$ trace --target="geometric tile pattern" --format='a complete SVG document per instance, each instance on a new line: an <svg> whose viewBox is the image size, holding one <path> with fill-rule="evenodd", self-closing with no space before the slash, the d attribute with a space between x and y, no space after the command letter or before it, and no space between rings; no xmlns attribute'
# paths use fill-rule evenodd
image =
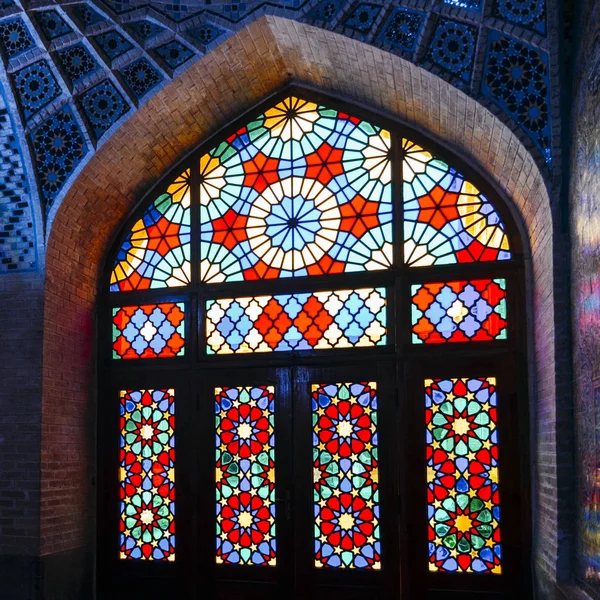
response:
<svg viewBox="0 0 600 600"><path fill-rule="evenodd" d="M55 198L63 187L66 181L88 150L78 124L73 114L71 107L66 106L43 121L30 135L35 163L39 174L39 183L42 197L47 208L51 206Z"/></svg>
<svg viewBox="0 0 600 600"><path fill-rule="evenodd" d="M167 65L173 69L178 67L187 61L196 54L186 46L178 41L175 40L168 43L155 49L156 53L162 58Z"/></svg>
<svg viewBox="0 0 600 600"><path fill-rule="evenodd" d="M494 16L534 31L543 35L546 33L546 0L495 0L493 7L493 14Z"/></svg>
<svg viewBox="0 0 600 600"><path fill-rule="evenodd" d="M35 44L24 22L20 19L14 19L0 23L0 49L5 60L12 58L35 46Z"/></svg>
<svg viewBox="0 0 600 600"><path fill-rule="evenodd" d="M393 48L401 50L410 53L414 52L424 21L425 13L403 8L396 8L389 17L382 28L378 38L383 43L388 44Z"/></svg>
<svg viewBox="0 0 600 600"><path fill-rule="evenodd" d="M120 71L125 82L138 99L143 97L147 92L160 83L163 78L161 74L154 68L146 58L140 58L122 69Z"/></svg>
<svg viewBox="0 0 600 600"><path fill-rule="evenodd" d="M166 29L157 24L150 21L143 20L131 23L128 27L135 35L143 41L147 41L155 37Z"/></svg>
<svg viewBox="0 0 600 600"><path fill-rule="evenodd" d="M60 88L47 62L45 61L39 61L28 66L16 72L12 76L17 98L22 109L24 118L27 120L61 94Z"/></svg>
<svg viewBox="0 0 600 600"><path fill-rule="evenodd" d="M551 121L549 104L550 100L549 61L546 53L530 45L492 30L489 35L482 87L483 94L489 97L508 114L514 118L528 134L543 155L548 164L551 160Z"/></svg>
<svg viewBox="0 0 600 600"><path fill-rule="evenodd" d="M91 8L88 4L79 4L72 7L72 11L76 18L83 27L88 27L104 21L107 19L96 11Z"/></svg>
<svg viewBox="0 0 600 600"><path fill-rule="evenodd" d="M110 31L93 37L93 38L109 60L113 60L121 56L134 48L133 44L116 31Z"/></svg>
<svg viewBox="0 0 600 600"><path fill-rule="evenodd" d="M386 344L386 288L364 289L278 295L228 299L208 300L206 307L207 354L219 354L362 347Z"/></svg>
<svg viewBox="0 0 600 600"><path fill-rule="evenodd" d="M511 258L508 240L503 223L495 209L483 194L462 175L443 161L409 140L403 140L405 155L403 163L404 243L404 259L406 264L414 267L486 261L507 260Z"/></svg>
<svg viewBox="0 0 600 600"><path fill-rule="evenodd" d="M61 36L74 31L58 13L56 10L49 10L34 13L34 18L47 40L51 41Z"/></svg>
<svg viewBox="0 0 600 600"><path fill-rule="evenodd" d="M34 224L28 182L17 138L10 115L0 89L0 274L13 272L24 272L36 269L37 265Z"/></svg>
<svg viewBox="0 0 600 600"><path fill-rule="evenodd" d="M275 435L274 386L215 388L216 446L216 564L264 566L276 566Z"/></svg>
<svg viewBox="0 0 600 600"><path fill-rule="evenodd" d="M82 94L79 98L79 103L92 128L93 137L97 142L107 130L129 110L129 106L121 94L109 80L105 80L99 84Z"/></svg>
<svg viewBox="0 0 600 600"><path fill-rule="evenodd" d="M416 284L411 286L412 308L412 343L435 343L507 339L506 322L506 280L498 278L448 282Z"/></svg>
<svg viewBox="0 0 600 600"><path fill-rule="evenodd" d="M185 336L184 303L161 303L152 305L128 306L113 309L113 359L151 358L180 356L184 355Z"/></svg>
<svg viewBox="0 0 600 600"><path fill-rule="evenodd" d="M500 574L502 553L500 541L500 505L498 483L497 397L495 377L425 380L426 468L428 492L429 546L429 570L433 572Z"/></svg>
<svg viewBox="0 0 600 600"><path fill-rule="evenodd" d="M175 561L175 402L173 389L147 389L143 390L124 390L120 392L120 428L121 432L120 445L120 560Z"/></svg>
<svg viewBox="0 0 600 600"><path fill-rule="evenodd" d="M381 5L368 3L359 3L347 16L343 23L344 27L360 34L368 33L372 28L375 21L379 15L382 9Z"/></svg>
<svg viewBox="0 0 600 600"><path fill-rule="evenodd" d="M98 65L84 45L80 43L57 53L64 72L73 85L87 75L98 69Z"/></svg>
<svg viewBox="0 0 600 600"><path fill-rule="evenodd" d="M475 49L477 40L477 28L448 19L440 19L434 32L427 57L432 62L445 71L457 77L464 82L469 83L471 79Z"/></svg>
<svg viewBox="0 0 600 600"><path fill-rule="evenodd" d="M312 384L313 465L313 475L315 558L314 566L318 568L340 569L381 570L380 552L378 474L378 441L377 424L378 400L375 382Z"/></svg>

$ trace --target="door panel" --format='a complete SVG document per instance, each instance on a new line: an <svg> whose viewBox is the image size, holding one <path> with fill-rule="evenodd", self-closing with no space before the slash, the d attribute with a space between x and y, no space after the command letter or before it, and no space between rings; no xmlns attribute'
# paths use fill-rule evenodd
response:
<svg viewBox="0 0 600 600"><path fill-rule="evenodd" d="M294 436L296 443L296 503L295 543L297 551L296 584L299 598L340 598L389 597L398 590L397 490L393 468L390 459L393 455L394 438L392 425L395 419L395 387L393 383L393 364L348 365L337 368L297 368L294 377ZM382 489L379 485L380 480L387 482Z"/></svg>
<svg viewBox="0 0 600 600"><path fill-rule="evenodd" d="M199 559L212 565L213 597L227 599L279 598L279 590L289 585L293 551L289 533L291 520L290 507L291 470L287 471L282 465L290 464L290 398L289 369L218 369L202 377L200 389L201 420L205 423L199 441L200 496L199 501ZM215 456L214 463L201 458L207 456Z"/></svg>

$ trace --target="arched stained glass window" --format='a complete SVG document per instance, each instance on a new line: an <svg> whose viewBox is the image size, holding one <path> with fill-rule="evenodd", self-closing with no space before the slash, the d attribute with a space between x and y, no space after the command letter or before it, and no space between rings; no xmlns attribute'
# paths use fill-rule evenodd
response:
<svg viewBox="0 0 600 600"><path fill-rule="evenodd" d="M468 590L482 599L522 586L528 548L527 482L520 477L520 465L527 462L527 408L522 364L526 341L523 305L523 263L519 235L505 203L475 171L418 132L325 97L291 88L205 143L149 194L126 225L109 259L101 318L101 488L107 492L99 503L102 591L110 598L130 597L111 582L122 580L142 591L209 589L215 598L280 598L288 594L309 598L422 597L437 590Z"/></svg>

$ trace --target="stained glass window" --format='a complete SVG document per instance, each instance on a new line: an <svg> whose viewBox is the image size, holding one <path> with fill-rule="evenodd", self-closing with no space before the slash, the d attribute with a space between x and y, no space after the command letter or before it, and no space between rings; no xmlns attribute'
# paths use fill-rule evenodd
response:
<svg viewBox="0 0 600 600"><path fill-rule="evenodd" d="M429 571L501 574L500 514L498 480L497 397L495 377L483 378L429 379L425 381L426 432L429 530Z"/></svg>
<svg viewBox="0 0 600 600"><path fill-rule="evenodd" d="M387 131L351 116L295 97L288 97L247 125L200 159L201 245L201 280L212 283L227 281L264 279L386 269L392 264L392 219L390 151L390 135Z"/></svg>
<svg viewBox="0 0 600 600"><path fill-rule="evenodd" d="M120 559L175 561L175 402L173 389L121 390L120 476Z"/></svg>
<svg viewBox="0 0 600 600"><path fill-rule="evenodd" d="M499 340L507 338L506 305L506 280L501 278L454 281L411 285L412 303L412 343L430 343Z"/></svg>
<svg viewBox="0 0 600 600"><path fill-rule="evenodd" d="M376 383L343 383L319 385L312 385L313 457L315 549L315 566L329 568L381 569L380 554L378 476L377 398Z"/></svg>
<svg viewBox="0 0 600 600"><path fill-rule="evenodd" d="M111 274L110 291L124 291L183 286L190 283L190 194L188 169L168 187L166 192L157 198L134 224L120 249Z"/></svg>
<svg viewBox="0 0 600 600"><path fill-rule="evenodd" d="M504 260L511 259L508 240L503 223L495 209L485 196L459 172L421 147L405 139L403 145L405 153L403 164L404 228L404 255L406 264L416 267L422 266Z"/></svg>
<svg viewBox="0 0 600 600"><path fill-rule="evenodd" d="M183 303L159 303L113 308L113 358L118 359L171 357L184 355L185 335L185 307Z"/></svg>
<svg viewBox="0 0 600 600"><path fill-rule="evenodd" d="M220 564L276 566L275 507L274 390L272 386L249 387L215 388L216 437L216 511L217 526L216 545L216 563Z"/></svg>
<svg viewBox="0 0 600 600"><path fill-rule="evenodd" d="M207 352L219 354L320 349L360 347L386 344L387 337L386 288L366 288L354 290L345 290L212 300L206 303L206 317Z"/></svg>

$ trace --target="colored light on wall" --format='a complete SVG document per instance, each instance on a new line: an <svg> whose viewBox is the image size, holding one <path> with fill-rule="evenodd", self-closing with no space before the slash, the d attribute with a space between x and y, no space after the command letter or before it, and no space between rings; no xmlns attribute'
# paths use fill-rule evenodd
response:
<svg viewBox="0 0 600 600"><path fill-rule="evenodd" d="M405 155L403 162L404 231L404 260L411 267L502 260L511 259L508 240L503 223L495 209L483 194L454 169L419 146L408 140L403 140Z"/></svg>
<svg viewBox="0 0 600 600"><path fill-rule="evenodd" d="M206 319L207 353L212 354L243 353L359 347L385 345L387 340L387 305L385 288L366 288L354 290L345 290L212 300L206 303Z"/></svg>
<svg viewBox="0 0 600 600"><path fill-rule="evenodd" d="M141 218L135 222L120 249L111 274L110 291L123 291L186 286L190 281L190 194L188 170L178 177L156 201L150 205Z"/></svg>
<svg viewBox="0 0 600 600"><path fill-rule="evenodd" d="M500 514L498 479L497 398L495 377L482 378L432 379L425 380L426 433L429 535L429 571L461 573L501 573Z"/></svg>
<svg viewBox="0 0 600 600"><path fill-rule="evenodd" d="M392 263L392 219L390 149L390 133L346 114L294 97L288 97L247 125L200 159L201 280L212 283L227 281L265 279L387 269Z"/></svg>
<svg viewBox="0 0 600 600"><path fill-rule="evenodd" d="M412 307L411 314L413 343L431 343L502 340L507 338L506 280L501 278L419 284L411 286Z"/></svg>
<svg viewBox="0 0 600 600"><path fill-rule="evenodd" d="M185 303L161 303L113 308L113 359L160 358L182 356L185 351Z"/></svg>
<svg viewBox="0 0 600 600"><path fill-rule="evenodd" d="M377 418L378 405L376 382L366 383L345 383L312 385L313 459L315 538L315 566L321 568L346 568L380 570L381 566L380 549L378 485L379 480Z"/></svg>
<svg viewBox="0 0 600 600"><path fill-rule="evenodd" d="M274 386L255 386L215 388L216 438L216 514L217 523L216 548L216 564L276 566L275 484Z"/></svg>
<svg viewBox="0 0 600 600"><path fill-rule="evenodd" d="M121 428L120 447L120 559L175 561L175 402L173 389L156 390L155 389L120 391Z"/></svg>

